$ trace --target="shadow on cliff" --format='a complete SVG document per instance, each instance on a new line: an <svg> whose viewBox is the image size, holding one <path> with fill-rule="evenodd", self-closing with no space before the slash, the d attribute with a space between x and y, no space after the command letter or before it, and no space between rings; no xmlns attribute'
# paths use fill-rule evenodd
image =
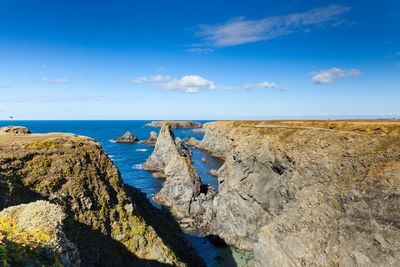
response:
<svg viewBox="0 0 400 267"><path fill-rule="evenodd" d="M69 216L65 221L65 225L64 228L68 238L75 244L77 245L81 260L81 266L157 266L172 266L172 265L163 263L153 260L140 259L136 255L132 253L122 244L97 230L93 229L89 226L79 222Z"/></svg>
<svg viewBox="0 0 400 267"><path fill-rule="evenodd" d="M133 203L135 203L135 210L146 222L148 224L152 226L163 241L176 255L180 257L180 260L188 264L188 266L197 266L202 267L206 265L202 258L197 253L191 244L186 238L183 232L173 216L166 208L159 209L152 205L146 196L146 194L131 186L124 184L132 199Z"/></svg>
<svg viewBox="0 0 400 267"><path fill-rule="evenodd" d="M81 266L164 266L173 266L153 260L147 260L138 258L135 254L131 253L124 245L97 230L93 229L89 226L79 222L73 218L69 211L67 217L64 221L64 230L69 240L75 244L78 248L81 261ZM0 211L5 208L16 205L25 204L39 200L49 200L48 196L28 189L22 186L19 181L11 185L5 181L1 181L4 176L0 175L0 207ZM10 188L12 188L12 195L10 195Z"/></svg>

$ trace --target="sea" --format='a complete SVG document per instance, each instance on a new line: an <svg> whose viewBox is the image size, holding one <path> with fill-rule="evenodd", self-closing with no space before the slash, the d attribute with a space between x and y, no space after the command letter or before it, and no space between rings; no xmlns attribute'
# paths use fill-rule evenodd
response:
<svg viewBox="0 0 400 267"><path fill-rule="evenodd" d="M146 127L145 125L151 121L137 120L131 120L127 121L117 120L97 120L85 121L81 120L67 121L19 121L13 120L11 121L0 121L0 127L11 125L27 127L33 133L64 132L87 136L92 138L99 142L112 160L119 169L124 182L139 189L144 192L153 204L158 207L151 199L154 195L158 193L162 187L163 179L152 178L151 172L142 169L141 166L151 154L154 147L139 143L129 144L117 143L113 140L121 136L128 130L140 140L148 139L151 131L159 132L159 128ZM203 237L197 232L186 232L187 239L189 240L209 267L224 266L254 266L253 255L249 252L242 252L228 246L216 246ZM190 148L193 152L192 160L194 165L200 176L203 184L209 184L218 190L218 182L217 178L211 176L209 172L212 169L218 169L223 164L222 160L213 157L207 152L194 148ZM187 132L191 129L174 129L175 137L179 137L183 140L186 137L193 137L197 139L203 139L203 133L195 133ZM202 158L206 158L206 162L202 162ZM198 121L205 123L206 121Z"/></svg>

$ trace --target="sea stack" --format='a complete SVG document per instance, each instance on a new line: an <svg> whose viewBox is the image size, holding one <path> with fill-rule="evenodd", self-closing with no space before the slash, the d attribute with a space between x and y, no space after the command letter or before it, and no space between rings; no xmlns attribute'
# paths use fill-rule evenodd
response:
<svg viewBox="0 0 400 267"><path fill-rule="evenodd" d="M122 143L134 143L139 142L139 139L128 131L123 135L123 136L119 138L114 140L115 142Z"/></svg>
<svg viewBox="0 0 400 267"><path fill-rule="evenodd" d="M149 139L142 141L143 144L154 146L156 144L157 140L157 133L155 131L151 131L150 134L150 135Z"/></svg>

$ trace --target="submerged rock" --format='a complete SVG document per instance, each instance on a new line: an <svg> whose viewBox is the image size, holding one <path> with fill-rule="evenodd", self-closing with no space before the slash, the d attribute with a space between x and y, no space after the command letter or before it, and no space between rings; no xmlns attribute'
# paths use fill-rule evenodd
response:
<svg viewBox="0 0 400 267"><path fill-rule="evenodd" d="M192 153L183 143L179 137L176 138L176 141L174 141L174 134L169 123L164 123L161 129L153 152L143 165L142 164L143 169L154 171L163 172L170 159L179 155L187 157L191 158L190 157Z"/></svg>
<svg viewBox="0 0 400 267"><path fill-rule="evenodd" d="M202 127L202 123L190 121L173 121L170 120L166 121L153 121L150 123L145 125L145 126L152 127L156 127L161 128L164 123L168 123L170 124L172 129L178 129L197 128Z"/></svg>
<svg viewBox="0 0 400 267"><path fill-rule="evenodd" d="M21 126L5 126L0 128L0 135L22 135L31 134L30 130L28 128Z"/></svg>
<svg viewBox="0 0 400 267"><path fill-rule="evenodd" d="M152 132L151 130L149 139L142 141L143 144L154 146L156 144L157 140L157 133L153 131Z"/></svg>
<svg viewBox="0 0 400 267"><path fill-rule="evenodd" d="M123 136L119 138L114 140L115 142L122 143L134 143L139 142L139 139L128 131L123 135Z"/></svg>

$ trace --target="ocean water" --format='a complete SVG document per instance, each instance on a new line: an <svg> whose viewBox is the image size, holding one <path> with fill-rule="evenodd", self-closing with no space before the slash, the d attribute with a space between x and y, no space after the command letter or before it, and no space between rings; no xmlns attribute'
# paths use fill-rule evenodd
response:
<svg viewBox="0 0 400 267"><path fill-rule="evenodd" d="M127 144L115 143L113 140L121 136L128 130L140 140L146 140L149 136L151 131L159 132L159 128L145 127L144 125L151 121L0 121L0 127L10 125L25 126L33 133L65 132L92 137L99 142L118 168L125 183L141 189L142 192L146 193L149 199L161 190L163 179L157 179L152 177L151 172L141 169L141 166L152 153L154 147L139 143L131 144ZM187 233L187 237L192 244L210 267L223 266L248 266L252 265L252 257L251 253L243 253L229 247L218 247L209 242L206 238L202 237L197 233ZM218 190L218 183L217 178L210 176L209 169L218 169L224 162L214 158L208 153L194 148L190 148L193 152L192 158L194 165L200 176L203 184L209 184ZM186 137L194 137L197 139L202 139L204 134L198 133L189 133L187 129L174 129L175 137L185 138ZM208 161L205 163L201 161L202 156Z"/></svg>

